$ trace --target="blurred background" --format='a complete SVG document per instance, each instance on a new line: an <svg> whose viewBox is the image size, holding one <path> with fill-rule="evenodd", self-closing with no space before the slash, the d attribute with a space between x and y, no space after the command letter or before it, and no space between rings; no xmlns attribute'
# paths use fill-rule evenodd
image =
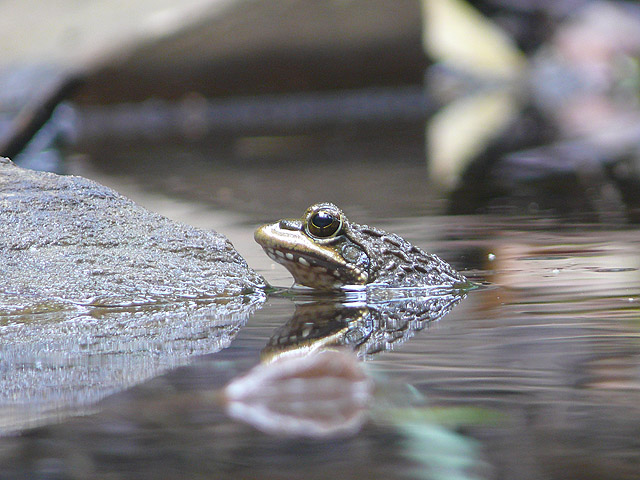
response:
<svg viewBox="0 0 640 480"><path fill-rule="evenodd" d="M205 0L137 2L27 2L0 4L4 40L0 66L0 152L26 167L68 173L119 176L144 189L200 201L236 212L294 214L316 199L330 199L347 208L365 212L448 213L525 212L534 208L596 220L637 221L638 172L640 9L634 2L575 0L545 1L513 0L414 0L256 1Z"/></svg>

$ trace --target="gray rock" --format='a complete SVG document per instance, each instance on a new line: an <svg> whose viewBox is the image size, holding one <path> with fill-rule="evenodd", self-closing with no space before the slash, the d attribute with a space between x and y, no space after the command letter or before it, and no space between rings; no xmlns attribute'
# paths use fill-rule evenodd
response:
<svg viewBox="0 0 640 480"><path fill-rule="evenodd" d="M84 178L31 171L19 168L5 158L0 163L0 291L39 299L58 299L89 305L127 305L199 297L232 296L254 292L264 287L264 280L250 268L224 236L177 223L148 211L110 189Z"/></svg>
<svg viewBox="0 0 640 480"><path fill-rule="evenodd" d="M195 355L211 353L227 347L251 314L264 302L264 280L251 270L223 235L176 223L142 208L108 188L80 177L67 177L21 169L6 159L0 159L0 435L94 409L97 400L187 362Z"/></svg>

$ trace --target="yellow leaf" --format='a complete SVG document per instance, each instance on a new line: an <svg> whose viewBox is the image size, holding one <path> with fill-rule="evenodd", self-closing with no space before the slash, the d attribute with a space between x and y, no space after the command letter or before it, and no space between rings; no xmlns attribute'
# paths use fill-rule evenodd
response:
<svg viewBox="0 0 640 480"><path fill-rule="evenodd" d="M513 41L504 31L463 0L422 0L423 10L423 39L425 51L435 60L446 63L465 71L481 76L491 76L512 77L525 66L526 60Z"/></svg>
<svg viewBox="0 0 640 480"><path fill-rule="evenodd" d="M427 154L430 178L444 186L450 188L454 186L462 172L468 164L486 145L490 140L500 133L515 116L518 110L513 95L506 89L502 89L468 96L449 104L432 117L427 126Z"/></svg>

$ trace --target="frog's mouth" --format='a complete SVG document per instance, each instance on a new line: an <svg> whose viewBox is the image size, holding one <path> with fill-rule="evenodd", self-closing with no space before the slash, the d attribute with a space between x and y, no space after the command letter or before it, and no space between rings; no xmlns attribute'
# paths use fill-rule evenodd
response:
<svg viewBox="0 0 640 480"><path fill-rule="evenodd" d="M265 225L257 229L254 235L256 242L261 245L270 258L286 267L294 277L297 283L314 288L325 289L334 289L344 285L359 285L366 284L368 279L368 272L346 261L336 249L332 247L331 243L320 243L311 239L300 229L281 228L282 221L277 223Z"/></svg>

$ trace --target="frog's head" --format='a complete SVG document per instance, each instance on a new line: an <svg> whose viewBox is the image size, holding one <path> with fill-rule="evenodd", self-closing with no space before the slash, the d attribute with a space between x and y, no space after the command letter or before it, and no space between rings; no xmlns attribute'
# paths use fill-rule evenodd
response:
<svg viewBox="0 0 640 480"><path fill-rule="evenodd" d="M368 283L370 260L362 246L355 242L350 234L350 224L340 209L332 203L318 203L308 208L301 219L284 219L272 224L265 225L257 229L254 235L255 240L261 245L269 257L286 267L294 277L296 283L321 290L337 289L345 285L362 285Z"/></svg>

